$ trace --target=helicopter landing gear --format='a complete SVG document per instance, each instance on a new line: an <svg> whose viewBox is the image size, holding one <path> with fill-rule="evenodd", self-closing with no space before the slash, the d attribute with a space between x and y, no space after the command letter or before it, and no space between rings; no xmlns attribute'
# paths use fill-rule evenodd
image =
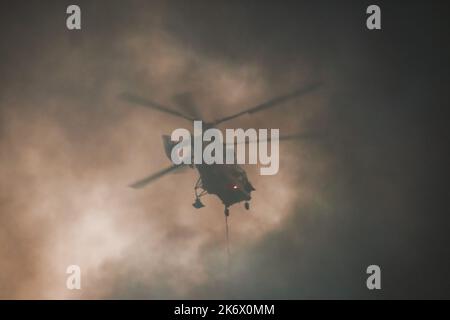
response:
<svg viewBox="0 0 450 320"><path fill-rule="evenodd" d="M245 202L244 206L246 210L249 210L250 208L250 203L249 202Z"/></svg>
<svg viewBox="0 0 450 320"><path fill-rule="evenodd" d="M229 215L229 208L227 207L226 206L224 212L226 217L230 216Z"/></svg>
<svg viewBox="0 0 450 320"><path fill-rule="evenodd" d="M204 204L201 202L200 197L208 193L207 192L207 191L203 189L201 179L199 178L196 183L194 188L195 196L195 200L193 204L192 204L194 208L198 209L204 207Z"/></svg>
<svg viewBox="0 0 450 320"><path fill-rule="evenodd" d="M199 197L197 197L192 205L197 209L204 207L204 204L201 202Z"/></svg>

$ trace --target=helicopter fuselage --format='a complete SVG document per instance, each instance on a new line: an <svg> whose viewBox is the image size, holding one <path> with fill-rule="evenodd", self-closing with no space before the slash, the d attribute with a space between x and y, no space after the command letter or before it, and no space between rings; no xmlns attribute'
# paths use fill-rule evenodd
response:
<svg viewBox="0 0 450 320"><path fill-rule="evenodd" d="M200 209L203 205L200 201L200 197L207 194L213 194L219 197L226 209L232 205L244 201L246 202L246 208L249 208L248 200L251 200L251 192L255 190L254 188L248 179L245 171L239 164L222 164L214 163L210 164L203 163L199 164L190 164L191 168L196 168L200 176L194 188L196 199L193 206ZM170 160L171 158L172 149L176 143L172 141L168 135L162 135L166 155ZM222 146L225 150L225 145Z"/></svg>
<svg viewBox="0 0 450 320"><path fill-rule="evenodd" d="M249 201L251 198L251 192L255 190L254 188L248 179L246 173L243 168L236 164L213 164L209 165L205 164L195 165L195 166L199 173L201 181L201 189L205 191L209 194L213 194L218 196L226 208L236 203L244 201Z"/></svg>

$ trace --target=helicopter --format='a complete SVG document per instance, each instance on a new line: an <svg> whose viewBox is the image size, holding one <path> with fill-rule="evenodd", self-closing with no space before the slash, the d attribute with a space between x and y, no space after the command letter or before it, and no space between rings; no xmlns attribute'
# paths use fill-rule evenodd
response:
<svg viewBox="0 0 450 320"><path fill-rule="evenodd" d="M224 213L227 218L230 214L229 207L240 202L244 202L244 206L246 210L250 210L251 193L256 190L249 180L245 171L239 164L219 164L215 163L211 164L174 164L173 161L171 165L131 184L130 188L140 189L166 175L180 170L188 166L198 171L199 176L194 186L194 192L195 198L192 206L197 209L205 207L200 198L208 194L217 196L222 202L224 206ZM204 122L189 93L179 94L174 97L177 104L182 108L184 112L179 111L175 108L169 107L145 98L126 92L120 93L119 98L129 103L149 108L187 120L191 122L196 121L203 121L205 128L215 128L219 125L246 114L251 114L272 108L311 92L321 86L321 82L314 82L299 89L284 95L276 97L265 102L231 115L226 116L211 122ZM162 138L165 153L170 160L172 151L177 143L171 140L171 136L163 134ZM300 139L311 136L307 134L294 134L292 135L279 136L279 140L287 140ZM257 141L244 140L245 144L257 142ZM266 141L270 142L269 137Z"/></svg>

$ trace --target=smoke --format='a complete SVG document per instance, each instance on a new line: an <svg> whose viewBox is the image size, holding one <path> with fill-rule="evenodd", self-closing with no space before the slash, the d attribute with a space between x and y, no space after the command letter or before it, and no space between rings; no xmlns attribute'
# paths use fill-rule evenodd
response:
<svg viewBox="0 0 450 320"><path fill-rule="evenodd" d="M187 48L156 22L144 26L144 19L160 19L163 10L156 6L132 28L122 27L115 36L106 32L104 24L94 25L105 18L96 6L85 6L86 21L80 34L73 35L64 30L43 30L46 25L38 27L42 42L35 44L37 54L24 61L24 78L11 81L2 95L2 188L6 201L2 205L2 225L6 233L2 242L2 261L9 261L2 269L3 297L22 298L45 298L102 297L115 296L117 286L149 286L145 297L188 297L191 287L212 281L223 281L225 255L223 207L215 197L205 199L206 208L197 212L191 205L196 173L187 172L166 177L145 189L136 191L127 187L132 181L169 164L161 145L160 136L178 127L191 127L188 122L126 103L116 97L124 89L169 104L173 103L173 96L181 92L192 92L205 117L223 116L258 103L290 89L286 82L279 90L273 90L263 68L256 63L250 65L213 58L193 49ZM260 191L255 197L251 213L244 212L243 208L233 206L231 219L233 246L257 241L269 231L277 228L292 211L293 201L299 192L286 170L275 178L261 179L254 168L249 167L251 179ZM65 289L65 269L72 264L80 265L83 276L83 290L79 293ZM281 156L285 168L297 161L286 146ZM272 115L280 118L279 125L290 118L273 111ZM207 269L205 258L215 265L213 274ZM251 127L254 120L248 117L240 122ZM287 125L286 129L295 129L300 119ZM291 86L310 80L298 78ZM137 295L125 292L118 296ZM100 17L88 19L96 12ZM9 251L17 247L12 258Z"/></svg>

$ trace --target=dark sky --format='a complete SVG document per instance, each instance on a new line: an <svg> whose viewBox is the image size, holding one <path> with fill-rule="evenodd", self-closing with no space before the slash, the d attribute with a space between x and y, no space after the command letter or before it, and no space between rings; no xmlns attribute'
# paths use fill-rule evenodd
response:
<svg viewBox="0 0 450 320"><path fill-rule="evenodd" d="M449 88L448 63L448 9L444 1L152 1L91 1L77 1L82 11L82 31L68 31L65 27L67 1L1 1L0 31L0 298L408 298L450 298L448 157L449 136L447 128L449 100L444 98ZM230 220L232 257L231 274L226 276L223 210L218 200L212 196L205 200L206 208L196 211L191 206L196 175L194 171L167 176L140 192L127 188L128 183L168 165L159 136L190 123L119 101L118 93L128 91L172 105L174 94L191 91L207 120L217 118L318 80L323 82L321 89L277 109L242 118L221 128L234 127L280 128L281 133L318 132L318 137L281 145L279 174L273 177L259 177L257 168L245 166L256 189L250 213L239 206L232 207ZM65 268L71 264L79 264L83 271L82 290L76 293L65 289ZM365 8L376 2L382 9L382 31L368 31L365 26ZM366 290L366 268L375 263L382 269L382 290L377 292Z"/></svg>

